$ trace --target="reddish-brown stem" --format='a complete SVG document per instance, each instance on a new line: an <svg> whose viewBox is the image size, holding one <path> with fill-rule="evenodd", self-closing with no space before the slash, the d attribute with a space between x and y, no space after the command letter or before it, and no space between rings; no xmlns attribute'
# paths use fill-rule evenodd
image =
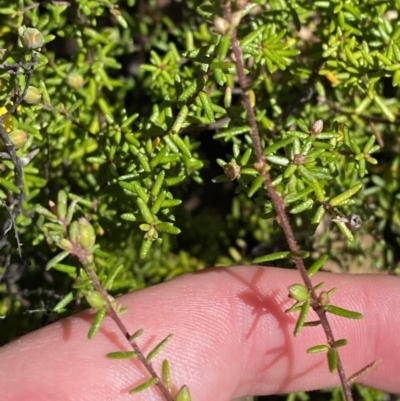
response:
<svg viewBox="0 0 400 401"><path fill-rule="evenodd" d="M260 175L264 177L264 183L270 197L276 213L278 223L282 228L290 250L293 256L293 261L303 280L309 292L311 300L311 306L317 314L327 338L327 342L331 347L335 341L332 330L325 312L319 301L302 259L296 256L299 250L293 231L290 225L288 217L285 211L285 205L283 199L278 195L273 186L269 170L262 151L259 134L254 111L251 102L249 94L247 91L247 82L243 62L242 52L237 37L235 29L231 26L231 45L234 55L239 84L243 92L243 98L248 120L251 128L250 133L257 161L254 166L258 171ZM353 399L349 382L346 376L339 354L337 356L337 368L346 401L352 401ZM230 24L232 20L231 1L223 2L224 17Z"/></svg>
<svg viewBox="0 0 400 401"><path fill-rule="evenodd" d="M131 335L122 321L117 312L113 306L110 300L109 295L103 287L100 282L95 272L91 266L90 268L90 264L85 264L85 270L91 279L94 287L98 292L102 294L107 306L107 313L113 320L118 327L121 332L127 340L136 354L139 361L140 361L151 376L156 379L155 385L156 385L162 394L166 401L173 401L173 398L161 379L153 368L152 364L148 361L138 345L135 341L130 339Z"/></svg>

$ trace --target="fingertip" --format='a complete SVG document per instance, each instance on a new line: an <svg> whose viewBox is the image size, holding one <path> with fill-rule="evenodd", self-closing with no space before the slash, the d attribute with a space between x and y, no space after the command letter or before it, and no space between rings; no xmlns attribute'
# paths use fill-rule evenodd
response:
<svg viewBox="0 0 400 401"><path fill-rule="evenodd" d="M137 341L146 356L163 338L172 333L174 337L151 362L160 373L162 361L168 359L175 391L185 384L189 386L193 399L202 401L215 400L223 401L246 394L269 394L329 387L339 384L338 376L329 372L325 353L310 355L306 353L308 347L327 342L322 327L305 327L297 338L292 335L297 316L283 312L294 302L287 297L287 288L292 284L300 281L297 271L284 269L257 267L236 267L220 269L210 269L202 273L183 276L169 282L121 297L118 302L128 307L128 312L122 318L130 333L143 327L144 333ZM131 396L128 391L149 377L137 360L110 360L105 357L109 352L129 350L129 345L111 320L107 318L95 338L89 341L87 335L93 316L93 312L84 312L27 336L0 351L0 393L7 394L6 401L23 399L52 400L78 399L88 401L117 400L162 400L156 388ZM382 363L362 378L360 382L392 392L400 391L400 386L395 373L400 367L400 362L394 351L400 347L398 332L400 328L400 317L392 309L400 301L397 289L399 281L396 277L364 275L319 274L312 279L314 284L325 280L326 288L337 287L337 291L331 300L334 305L363 312L365 319L353 320L331 315L330 320L336 339L347 338L350 344L339 349L348 376L375 359L381 358Z"/></svg>

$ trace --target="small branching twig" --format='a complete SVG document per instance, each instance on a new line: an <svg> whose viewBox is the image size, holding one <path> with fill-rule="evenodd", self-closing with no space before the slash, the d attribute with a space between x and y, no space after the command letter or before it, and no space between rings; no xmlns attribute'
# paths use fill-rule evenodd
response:
<svg viewBox="0 0 400 401"><path fill-rule="evenodd" d="M244 69L242 52L237 37L235 29L231 27L231 44L234 55L239 84L243 92L243 98L249 124L251 128L250 132L257 161L255 167L260 175L264 177L264 183L270 197L276 213L278 223L282 228L292 255L292 259L304 282L310 295L312 307L317 314L326 336L329 346L333 346L335 341L332 330L325 312L320 302L305 268L302 258L298 257L299 249L287 215L285 211L285 205L283 200L277 193L274 188L266 161L262 151L258 129L254 112L249 94L247 90L247 82ZM353 401L349 381L346 376L342 362L338 353L337 358L337 368L346 401ZM231 25L232 19L231 2L227 1L223 3L224 17Z"/></svg>
<svg viewBox="0 0 400 401"><path fill-rule="evenodd" d="M0 249L4 246L7 241L8 233L13 226L16 218L20 214L25 194L24 190L23 175L22 169L23 165L20 158L17 156L15 147L8 135L3 124L5 119L15 113L18 107L24 99L33 76L34 68L38 61L37 53L32 52L32 62L22 63L23 62L11 64L7 63L1 65L0 69L7 70L8 73L18 74L20 69L23 69L25 77L25 84L23 90L18 93L12 104L5 114L0 116L0 138L4 145L7 153L14 166L15 183L19 190L18 194L15 195L13 202L13 207L9 216L5 221L2 228L2 237L0 241Z"/></svg>
<svg viewBox="0 0 400 401"><path fill-rule="evenodd" d="M3 200L2 204L7 211L9 216L9 226L5 228L4 235L5 238L12 227L13 228L19 256L22 258L22 248L21 250L22 245L19 239L19 237L15 220L15 218L12 211L4 201ZM0 277L0 283L3 276L2 274Z"/></svg>
<svg viewBox="0 0 400 401"><path fill-rule="evenodd" d="M361 377L367 373L372 370L381 363L381 360L378 359L370 363L360 370L349 377L348 381L350 382L348 383L353 383Z"/></svg>
<svg viewBox="0 0 400 401"><path fill-rule="evenodd" d="M89 263L85 268L85 269L91 280L95 289L102 295L106 303L107 307L107 313L115 323L118 327L120 331L129 343L136 354L138 359L142 364L151 376L156 379L155 385L157 386L164 397L166 401L174 401L170 393L157 373L154 369L151 363L148 361L138 345L135 340L131 340L131 335L126 327L112 304L108 293L103 287L100 282L95 272Z"/></svg>
<svg viewBox="0 0 400 401"><path fill-rule="evenodd" d="M58 215L58 223L65 226L65 233L69 232L69 238L62 238L58 244L64 251L61 255L57 255L52 261L48 262L46 269L48 269L61 260L68 254L75 256L83 267L91 282L95 290L101 298L101 306L97 309L102 310L112 319L135 353L137 358L150 375L153 380L154 384L159 390L166 401L173 401L173 398L169 390L155 370L149 360L144 354L135 340L135 335L131 335L120 317L120 308L114 301L100 281L95 271L95 263L93 262L96 237L94 229L88 220L82 218L77 221L69 222L72 218L72 214L67 218L66 202L67 198L66 192L62 192L58 199L57 211ZM50 214L42 209L42 213ZM74 203L70 208L74 209Z"/></svg>

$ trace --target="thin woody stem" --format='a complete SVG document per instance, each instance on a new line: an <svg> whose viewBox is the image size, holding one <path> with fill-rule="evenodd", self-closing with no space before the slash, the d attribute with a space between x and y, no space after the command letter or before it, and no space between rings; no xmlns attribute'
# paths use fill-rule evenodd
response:
<svg viewBox="0 0 400 401"><path fill-rule="evenodd" d="M135 340L131 340L131 335L122 321L120 317L111 302L108 294L101 284L94 270L89 264L84 264L85 270L91 279L93 284L95 288L103 297L106 303L107 307L107 313L113 320L118 327L121 332L129 343L136 354L139 361L140 361L151 376L156 379L155 385L156 385L162 394L166 401L173 401L173 398L161 379L157 373L154 369L151 363L148 361L138 345Z"/></svg>
<svg viewBox="0 0 400 401"><path fill-rule="evenodd" d="M334 336L325 311L319 301L302 259L298 257L299 249L287 215L285 211L285 205L283 200L274 189L268 167L263 154L257 125L255 115L247 88L247 81L244 69L242 53L237 37L235 29L231 27L231 45L234 55L239 84L243 92L243 99L250 127L250 133L257 161L255 167L264 179L264 183L270 197L276 213L278 223L282 228L292 255L293 261L303 280L309 292L311 300L311 306L317 314L319 318L327 339L327 342L331 347L334 343ZM346 376L339 354L337 354L337 368L346 401L353 401L349 381ZM224 18L230 23L232 19L231 5L230 1L223 2Z"/></svg>

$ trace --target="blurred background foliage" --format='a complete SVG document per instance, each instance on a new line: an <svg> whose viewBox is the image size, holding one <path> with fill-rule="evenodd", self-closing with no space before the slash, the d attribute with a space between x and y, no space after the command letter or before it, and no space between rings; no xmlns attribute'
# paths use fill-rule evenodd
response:
<svg viewBox="0 0 400 401"><path fill-rule="evenodd" d="M240 91L225 29L214 17L223 15L219 1L129 0L70 0L64 1L0 0L0 115L9 110L27 84L29 67L34 68L27 95L13 114L1 122L23 163L22 184L18 185L18 174L6 146L0 144L0 232L0 344L87 306L81 298L76 262L67 252L60 258L60 240L67 237L70 220L86 217L96 229L95 261L98 274L104 283L110 276L109 291L115 296L213 265L250 264L260 256L286 250L283 236L273 218L274 211L253 166L255 160ZM266 0L234 1L234 5L240 14L237 27L265 155L270 163L277 191L286 199L299 244L308 254L307 265L324 253L330 256L323 270L351 272L386 272L397 274L399 267L400 210L399 179L400 148L399 123L400 44L399 1L357 0L346 1ZM357 214L363 221L360 231L350 233L345 224L331 219ZM359 190L328 211L323 204L356 185ZM360 399L379 399L384 396L361 389ZM290 261L281 259L273 264L292 269ZM313 123L322 119L325 128L314 132ZM292 394L290 399L307 400L306 394ZM334 392L322 399L338 399ZM24 193L21 213L17 210Z"/></svg>

